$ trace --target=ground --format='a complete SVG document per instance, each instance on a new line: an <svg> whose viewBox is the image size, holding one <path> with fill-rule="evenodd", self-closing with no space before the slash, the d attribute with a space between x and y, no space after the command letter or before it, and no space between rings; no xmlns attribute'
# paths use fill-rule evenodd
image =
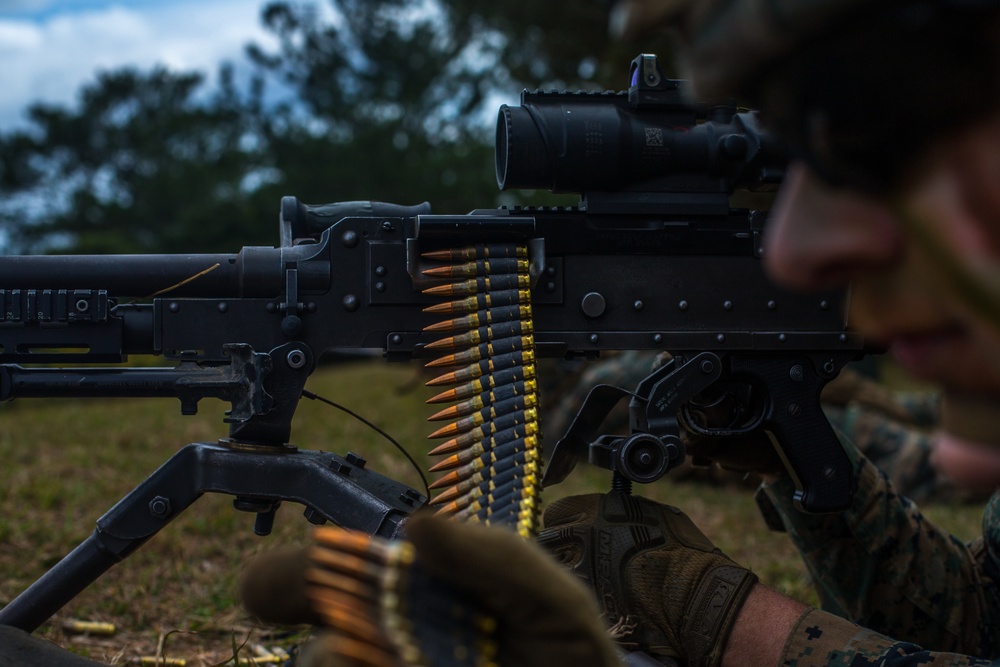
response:
<svg viewBox="0 0 1000 667"><path fill-rule="evenodd" d="M306 544L311 526L302 518L301 507L286 503L279 512L273 534L262 539L251 532L253 516L233 509L230 497L205 496L127 560L112 569L36 632L70 650L113 665L128 664L141 657L183 659L188 667L206 667L249 658L254 645L289 648L302 641L309 628L259 626L240 607L235 594L242 567L257 554L283 544ZM0 406L0 499L6 511L0 519L0 603L5 603L92 532L96 520L120 498L184 444L225 437L224 403L203 400L198 416L181 416L178 403L172 399L72 400L22 399ZM815 599L805 573L788 538L767 531L747 488L720 487L668 478L635 492L682 507L731 558L754 569L764 582L806 603ZM326 367L314 374L306 388L350 407L406 445L421 464L426 466L430 427L425 418L437 409L423 402L436 392L422 386L425 377L417 365L361 361ZM369 461L368 467L420 489L420 476L384 438L340 411L304 399L295 419L292 442L301 448L360 454ZM926 512L965 540L978 533L981 508L970 506L936 506ZM546 492L548 501L573 493L608 490L607 472L580 465L566 482ZM67 633L63 624L73 619L114 624L113 635Z"/></svg>

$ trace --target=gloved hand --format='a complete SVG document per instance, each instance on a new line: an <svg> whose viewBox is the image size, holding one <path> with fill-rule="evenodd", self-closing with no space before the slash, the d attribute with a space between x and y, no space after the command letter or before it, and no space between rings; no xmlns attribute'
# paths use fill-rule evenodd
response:
<svg viewBox="0 0 1000 667"><path fill-rule="evenodd" d="M722 554L680 510L639 497L614 492L604 495L594 494L570 497L555 502L546 510L539 544L556 556L557 560L594 590L613 638L628 650L641 650L657 656L669 656L690 667L716 667L720 663L728 636L757 577Z"/></svg>
<svg viewBox="0 0 1000 667"><path fill-rule="evenodd" d="M462 592L477 605L477 610L489 614L496 620L497 663L503 667L609 667L621 665L613 643L608 638L590 593L533 543L508 530L417 515L407 522L406 533L424 570ZM304 549L260 556L244 573L241 593L247 609L265 621L279 623L320 623L320 618L307 598L306 569L311 565ZM311 667L333 667L404 663L375 661L376 656L353 656L337 634L327 630L302 649L300 665ZM448 663L434 663L435 667L447 667Z"/></svg>

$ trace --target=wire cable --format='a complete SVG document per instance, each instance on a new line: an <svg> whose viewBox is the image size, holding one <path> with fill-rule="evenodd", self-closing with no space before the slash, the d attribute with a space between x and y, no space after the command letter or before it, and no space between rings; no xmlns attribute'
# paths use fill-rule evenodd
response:
<svg viewBox="0 0 1000 667"><path fill-rule="evenodd" d="M381 435L400 451L409 461L420 477L425 489L425 497L429 499L431 494L428 480L420 466L406 449L396 440L386 432L357 413L346 407L326 398L307 390L303 389L301 395L306 398L319 401L344 412L358 420Z"/></svg>

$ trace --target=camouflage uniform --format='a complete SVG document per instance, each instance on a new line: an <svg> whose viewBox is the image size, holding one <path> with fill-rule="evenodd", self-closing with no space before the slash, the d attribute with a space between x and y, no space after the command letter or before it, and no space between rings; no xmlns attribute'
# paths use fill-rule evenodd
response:
<svg viewBox="0 0 1000 667"><path fill-rule="evenodd" d="M897 667L930 663L947 666L1000 664L962 654L993 656L1000 654L1000 493L991 496L983 516L983 536L967 545L933 527L906 496L900 495L886 476L861 454L857 454L858 491L849 510L829 516L800 513L791 505L792 487L788 480L764 488L769 499L781 513L786 527L815 581L825 611L811 610L801 618L785 647L783 665L801 667L844 665Z"/></svg>
<svg viewBox="0 0 1000 667"><path fill-rule="evenodd" d="M854 374L848 369L826 387L823 394L823 409L834 428L891 479L897 492L917 502L938 501L979 502L987 497L959 486L938 471L931 461L937 431L942 430L971 441L994 443L999 439L994 418L995 406L933 391L905 392L892 391L879 384Z"/></svg>

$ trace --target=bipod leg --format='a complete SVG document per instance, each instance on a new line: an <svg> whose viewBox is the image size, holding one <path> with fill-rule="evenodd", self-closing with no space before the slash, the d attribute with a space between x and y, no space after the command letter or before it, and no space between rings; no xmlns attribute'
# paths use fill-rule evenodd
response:
<svg viewBox="0 0 1000 667"><path fill-rule="evenodd" d="M297 502L305 505L311 521L328 520L342 527L388 537L398 536L407 515L427 501L423 495L391 479L365 469L365 460L351 453L343 458L333 454L287 447L249 446L227 443L194 443L186 445L98 520L95 532L0 611L0 624L32 632L108 570L132 553L205 493L226 493L244 499Z"/></svg>

